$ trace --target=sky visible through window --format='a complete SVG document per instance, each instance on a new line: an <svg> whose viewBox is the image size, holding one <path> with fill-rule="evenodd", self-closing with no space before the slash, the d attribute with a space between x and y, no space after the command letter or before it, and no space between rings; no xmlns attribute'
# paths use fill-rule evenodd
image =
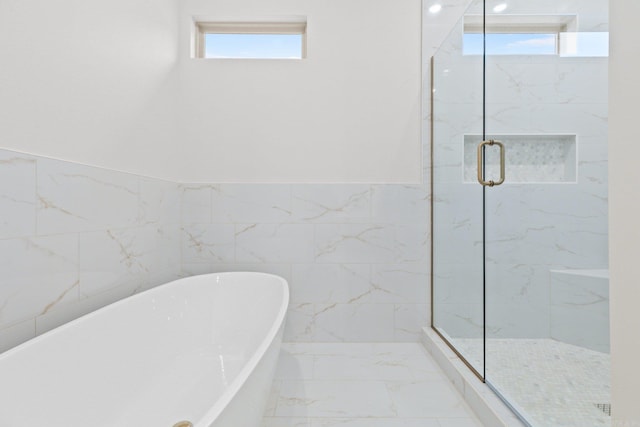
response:
<svg viewBox="0 0 640 427"><path fill-rule="evenodd" d="M557 34L514 34L490 33L486 35L486 55L552 55L557 54ZM483 34L479 33L465 33L463 43L463 55L481 55L483 52Z"/></svg>
<svg viewBox="0 0 640 427"><path fill-rule="evenodd" d="M299 59L302 58L302 34L212 34L210 33L205 35L205 58L257 58L261 59L276 58L280 59L289 58Z"/></svg>
<svg viewBox="0 0 640 427"><path fill-rule="evenodd" d="M560 33L532 33L528 34L520 33L486 33L486 55L552 55L582 57L608 57L609 32L562 32ZM483 55L483 33L465 33L463 41L463 55Z"/></svg>

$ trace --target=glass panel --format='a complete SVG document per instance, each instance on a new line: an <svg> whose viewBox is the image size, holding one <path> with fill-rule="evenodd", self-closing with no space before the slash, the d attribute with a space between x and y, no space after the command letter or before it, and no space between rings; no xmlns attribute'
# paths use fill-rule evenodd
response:
<svg viewBox="0 0 640 427"><path fill-rule="evenodd" d="M282 59L287 58L298 59L302 58L302 34L217 34L209 33L205 35L205 58L253 58L264 59L273 58Z"/></svg>
<svg viewBox="0 0 640 427"><path fill-rule="evenodd" d="M560 33L560 56L587 57L607 57L609 53L609 32L571 32L569 33Z"/></svg>
<svg viewBox="0 0 640 427"><path fill-rule="evenodd" d="M483 351L483 301L482 188L475 177L471 182L464 181L470 170L475 174L476 145L482 141L483 124L482 117L482 56L464 56L463 51L463 21L460 20L433 58L433 138L432 142L433 228L433 326L453 346L481 376L484 372ZM474 135L470 166L464 159L468 155L465 141L469 135ZM482 1L475 1L472 7L482 9Z"/></svg>
<svg viewBox="0 0 640 427"><path fill-rule="evenodd" d="M541 34L535 33L531 34L523 33L512 34L508 33L498 33L486 34L486 42L484 34L470 33L464 34L464 48L463 50L465 55L483 55L483 43L486 43L486 51L487 55L552 55L557 54L557 34Z"/></svg>
<svg viewBox="0 0 640 427"><path fill-rule="evenodd" d="M579 58L555 55L518 56L486 55L486 90L485 106L486 138L502 140L506 150L506 181L502 185L487 189L485 195L486 379L531 425L540 427L607 426L612 422L605 412L610 401L607 229L607 58L589 54ZM556 2L509 2L509 13L547 15L557 12L577 16L576 41L583 40L587 33L607 31L608 1L560 0ZM564 35L559 42L561 49L571 47ZM496 157L497 150L492 147L486 150ZM494 164L498 161L488 157L487 163Z"/></svg>

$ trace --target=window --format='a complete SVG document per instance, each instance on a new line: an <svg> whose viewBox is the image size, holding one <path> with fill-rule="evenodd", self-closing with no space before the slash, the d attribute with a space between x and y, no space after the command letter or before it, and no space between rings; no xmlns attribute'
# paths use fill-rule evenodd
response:
<svg viewBox="0 0 640 427"><path fill-rule="evenodd" d="M306 55L306 20L295 22L196 22L195 58L221 59L225 58L246 59L303 59Z"/></svg>
<svg viewBox="0 0 640 427"><path fill-rule="evenodd" d="M598 56L608 56L608 32L576 32L577 17L573 15L487 15L484 22L481 16L471 15L464 17L463 55L481 55L486 45L486 55L548 55L593 57ZM487 35L483 37L483 28Z"/></svg>
<svg viewBox="0 0 640 427"><path fill-rule="evenodd" d="M557 52L558 34L554 33L486 33L486 55L555 55ZM483 34L473 33L465 33L463 41L465 55L481 55L483 51Z"/></svg>

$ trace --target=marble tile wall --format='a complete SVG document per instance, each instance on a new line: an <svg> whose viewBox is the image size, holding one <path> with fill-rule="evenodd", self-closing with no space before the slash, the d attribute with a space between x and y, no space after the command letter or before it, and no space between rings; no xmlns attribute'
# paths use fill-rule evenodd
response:
<svg viewBox="0 0 640 427"><path fill-rule="evenodd" d="M186 185L182 187L182 224L181 245L183 274L240 270L271 272L285 277L290 282L291 302L285 334L286 341L327 342L372 342L417 341L421 327L428 324L429 262L428 189L425 185L292 184L230 184Z"/></svg>
<svg viewBox="0 0 640 427"><path fill-rule="evenodd" d="M550 324L551 338L560 341L604 353L609 353L609 270L552 270L550 274L551 285L550 296Z"/></svg>
<svg viewBox="0 0 640 427"><path fill-rule="evenodd" d="M4 150L0 150L0 293L0 352L88 312L144 289L167 282L177 277L180 271L180 195L177 185L170 182Z"/></svg>
<svg viewBox="0 0 640 427"><path fill-rule="evenodd" d="M0 290L0 350L5 350L43 332L121 298L184 275L231 270L269 271L287 278L291 285L291 308L286 332L288 341L418 341L420 328L428 324L428 245L428 187L421 185L315 185L227 184L193 185L173 183L5 150L0 152L0 269L2 276Z"/></svg>
<svg viewBox="0 0 640 427"><path fill-rule="evenodd" d="M575 182L558 183L514 182L507 176L506 184L486 190L487 320L488 336L499 338L550 338L550 269L606 269L608 264L607 247L607 58L569 58L547 55L542 56L490 56L486 64L486 136L501 135L509 151L508 135L575 135L577 166ZM482 335L482 310L472 309L482 301L482 191L478 184L464 182L464 136L482 134L482 57L462 54L462 25L461 21L437 54L434 75L436 84L434 114L435 121L434 222L443 225L434 232L436 267L434 273L444 286L436 290L436 321L451 336L473 338ZM553 2L518 2L509 4L510 13L576 13L580 18L580 31L606 31L606 12L599 9L605 2L562 2L562 10Z"/></svg>

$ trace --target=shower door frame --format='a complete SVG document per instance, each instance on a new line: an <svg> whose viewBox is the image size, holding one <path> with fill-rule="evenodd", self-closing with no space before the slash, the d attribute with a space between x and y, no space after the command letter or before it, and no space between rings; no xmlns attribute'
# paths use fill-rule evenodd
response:
<svg viewBox="0 0 640 427"><path fill-rule="evenodd" d="M431 235L430 260L430 327L460 359L480 381L490 386L486 381L486 290L485 249L486 242L485 235L485 197L486 187L482 185L482 372L475 368L457 348L435 326L434 303L435 305L434 290L435 286L434 267L434 203L435 185L434 166L435 126L434 116L435 62L435 54L430 59L430 188L431 192L430 215L430 231ZM483 38L482 61L482 141L485 141L486 129L486 42L485 38L486 32L486 0L483 0L482 17L482 30ZM519 413L494 389L490 387L517 415ZM483 166L483 179L485 168ZM483 153L486 148L482 147ZM482 161L484 166L484 155Z"/></svg>

